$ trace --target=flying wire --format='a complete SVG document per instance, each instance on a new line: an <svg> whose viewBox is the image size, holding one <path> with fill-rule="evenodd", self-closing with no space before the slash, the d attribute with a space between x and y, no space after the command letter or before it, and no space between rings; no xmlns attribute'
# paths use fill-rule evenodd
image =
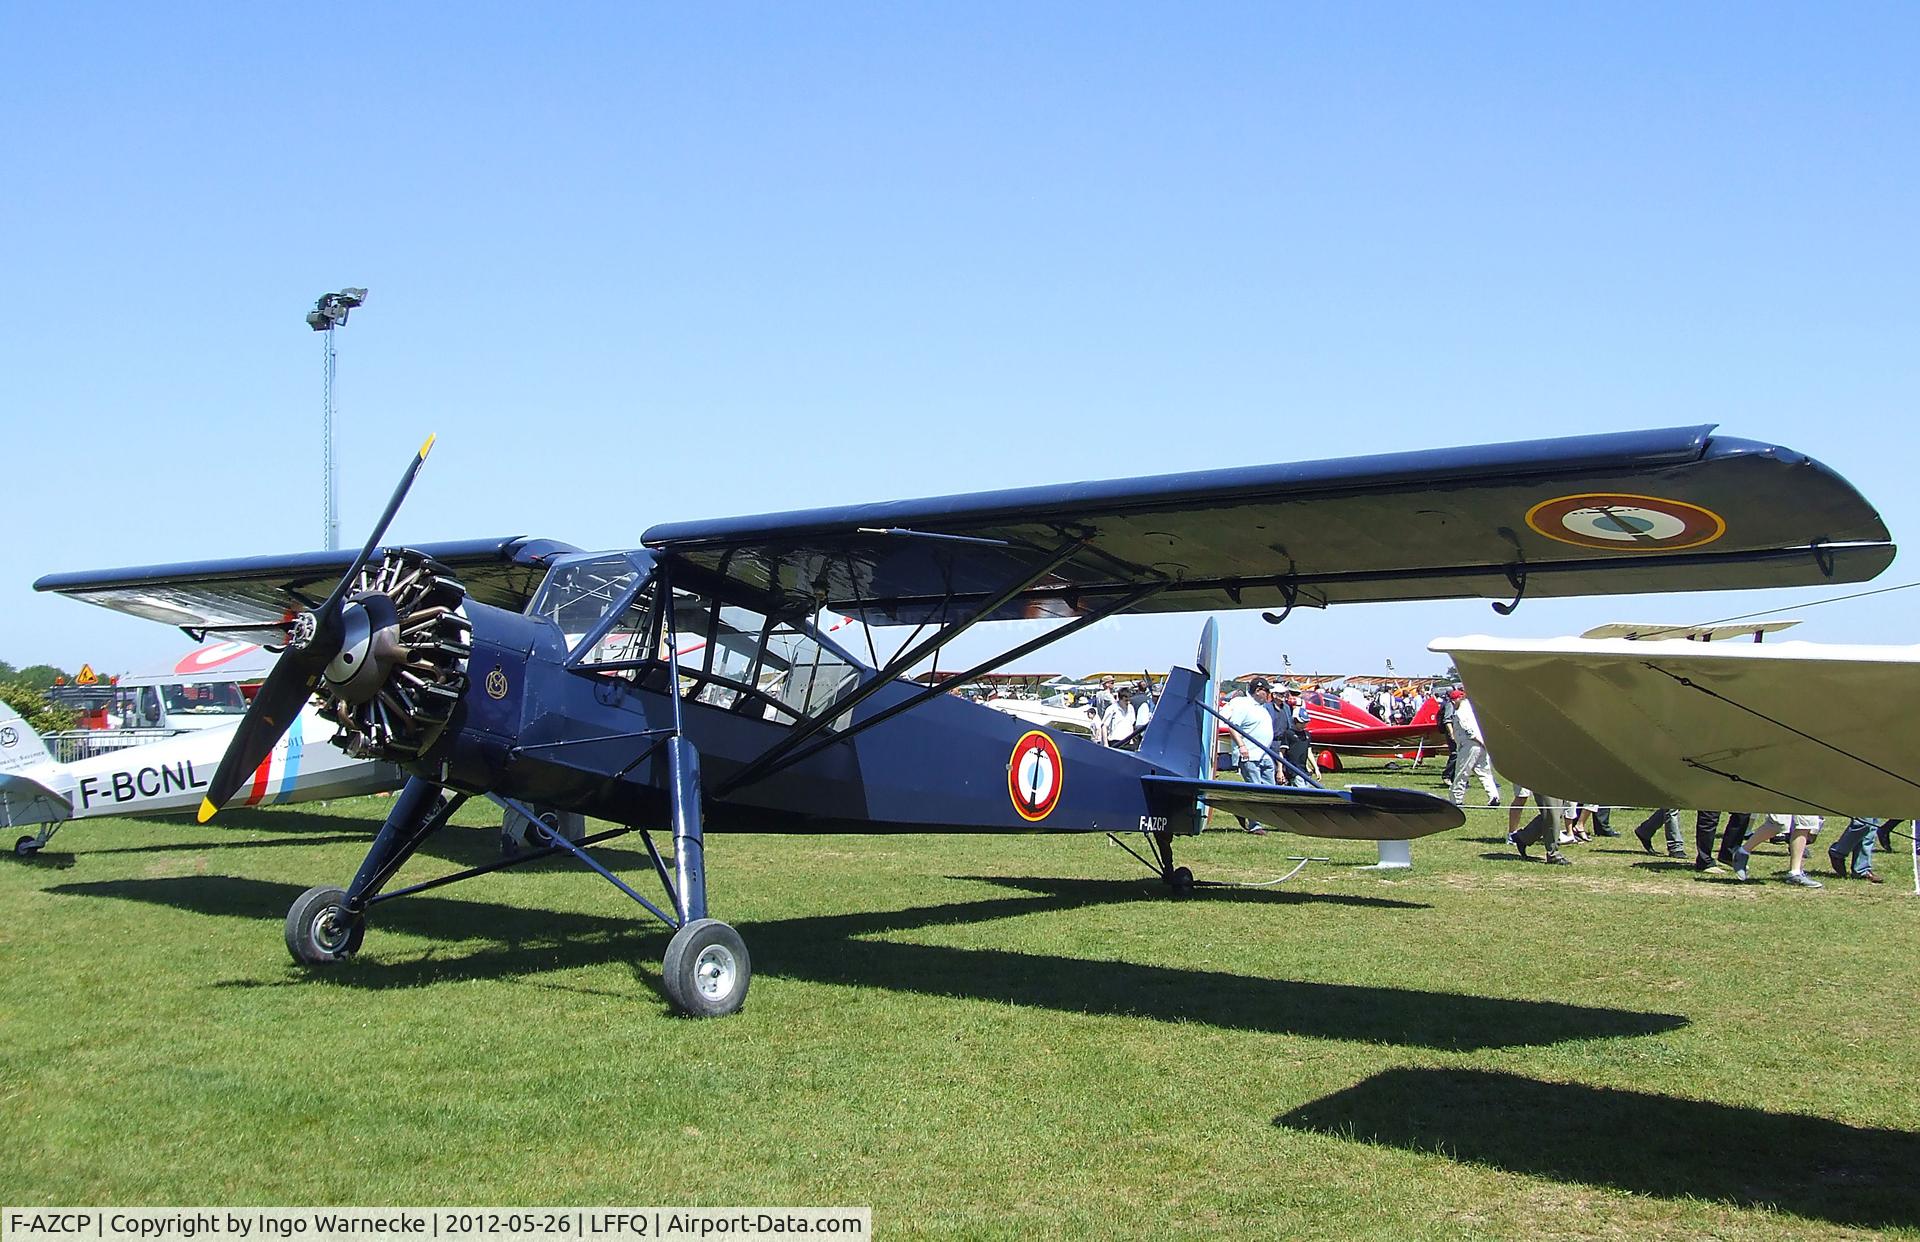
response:
<svg viewBox="0 0 1920 1242"><path fill-rule="evenodd" d="M1920 587L1920 580L1801 604L1763 610L1690 625L1682 625L1656 628L1637 635L1641 639L1654 638L1671 633L1681 633L1734 622L1769 616L1784 612L1798 611L1822 605L1843 602Z"/></svg>
<svg viewBox="0 0 1920 1242"><path fill-rule="evenodd" d="M1804 739L1913 787L1920 788L1920 783L1871 760L1802 730L1784 721L1741 703L1689 678L1658 666L1650 662L1643 662L1645 668L1670 678L1683 687L1693 689L1766 722L1786 730ZM1780 793L1781 791L1768 789L1768 792Z"/></svg>

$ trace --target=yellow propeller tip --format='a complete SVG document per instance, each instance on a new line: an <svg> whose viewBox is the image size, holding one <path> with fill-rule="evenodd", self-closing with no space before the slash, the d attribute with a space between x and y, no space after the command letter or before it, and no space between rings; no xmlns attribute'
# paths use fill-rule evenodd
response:
<svg viewBox="0 0 1920 1242"><path fill-rule="evenodd" d="M419 458L425 459L432 447L438 435L431 432L419 450Z"/></svg>
<svg viewBox="0 0 1920 1242"><path fill-rule="evenodd" d="M203 798L198 813L198 822L203 824L207 822L217 813L218 809L209 799Z"/></svg>

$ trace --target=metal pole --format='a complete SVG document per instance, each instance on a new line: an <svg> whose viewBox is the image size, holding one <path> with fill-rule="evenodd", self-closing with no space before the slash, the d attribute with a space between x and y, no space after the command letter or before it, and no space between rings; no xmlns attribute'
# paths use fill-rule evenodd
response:
<svg viewBox="0 0 1920 1242"><path fill-rule="evenodd" d="M336 375L336 357L334 345L334 328L330 324L323 334L323 537L325 549L331 551L339 548L338 496L334 462L334 387Z"/></svg>

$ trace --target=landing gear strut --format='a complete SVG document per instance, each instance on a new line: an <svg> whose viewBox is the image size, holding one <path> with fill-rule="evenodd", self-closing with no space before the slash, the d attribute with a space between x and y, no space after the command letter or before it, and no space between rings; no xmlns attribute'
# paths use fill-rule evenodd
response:
<svg viewBox="0 0 1920 1242"><path fill-rule="evenodd" d="M285 931L287 947L296 964L319 967L343 960L359 950L365 934L367 910L383 886L431 833L443 826L463 801L464 795L447 796L431 782L415 777L403 788L348 890L325 886L308 889L290 906Z"/></svg>
<svg viewBox="0 0 1920 1242"><path fill-rule="evenodd" d="M640 834L667 895L672 914L641 895L589 854L583 847L636 830L623 827L573 840L566 819L550 824L531 807L496 794L492 798L525 823L529 851L385 893L382 888L428 836L443 826L466 798L419 777L410 780L399 796L349 888L311 888L293 903L286 920L286 943L294 961L306 966L323 966L344 960L362 947L370 906L511 866L564 853L574 856L674 930L663 960L663 988L676 1010L693 1017L717 1017L740 1010L751 982L751 958L740 935L725 922L707 917L698 757L694 747L675 734L665 740L670 768L670 812L675 844L674 863L670 869L645 831Z"/></svg>
<svg viewBox="0 0 1920 1242"><path fill-rule="evenodd" d="M736 1012L743 1005L751 979L751 962L743 940L730 925L707 916L698 752L679 735L668 737L666 746L670 775L670 813L675 845L676 884L669 886L677 907L678 926L663 958L663 987L674 1006L690 1017L716 1017Z"/></svg>

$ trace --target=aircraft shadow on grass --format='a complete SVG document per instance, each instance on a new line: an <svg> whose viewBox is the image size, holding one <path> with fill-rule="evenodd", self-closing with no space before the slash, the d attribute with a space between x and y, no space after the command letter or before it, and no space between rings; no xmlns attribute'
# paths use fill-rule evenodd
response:
<svg viewBox="0 0 1920 1242"><path fill-rule="evenodd" d="M1143 902L1138 881L1019 880L1025 895L868 913L806 917L755 923L755 973L822 983L993 1001L1065 1012L1194 1022L1225 1028L1461 1051L1549 1044L1569 1040L1657 1034L1686 1024L1678 1015L1376 986L1332 984L1017 951L922 945L870 937L917 929L968 924L1114 902ZM376 907L363 955L322 972L324 978L349 987L411 987L464 978L502 978L638 958L666 937L633 920L438 897ZM47 889L51 893L155 903L209 915L242 917L278 924L299 890L294 886L227 876L194 876L64 884ZM1409 905L1358 896L1202 890L1189 901L1267 901L1275 904ZM384 930L413 933L439 942L428 956L382 962L375 938Z"/></svg>
<svg viewBox="0 0 1920 1242"><path fill-rule="evenodd" d="M1383 1072L1276 1118L1275 1126L1434 1154L1552 1180L1607 1187L1645 1195L1718 1201L1742 1207L1768 1207L1849 1227L1883 1228L1920 1226L1920 1133L1853 1126L1831 1120L1603 1087L1548 1082L1494 1071L1400 1068Z"/></svg>
<svg viewBox="0 0 1920 1242"><path fill-rule="evenodd" d="M188 854L223 850L252 850L351 843L370 844L381 823L377 821L277 807L267 810L248 809L223 812L217 822L200 829L208 838L123 846L92 843L101 836L85 821L69 828L83 835L76 839L86 856L158 853ZM499 859L500 832L496 826L456 827L428 838L418 852L465 868ZM645 851L601 844L594 855L613 867L652 867ZM178 816L125 817L143 823L180 828L184 821ZM60 868L74 866L75 854L61 854ZM44 851L26 860L36 862L53 856ZM550 863L565 866L570 863L557 855Z"/></svg>

